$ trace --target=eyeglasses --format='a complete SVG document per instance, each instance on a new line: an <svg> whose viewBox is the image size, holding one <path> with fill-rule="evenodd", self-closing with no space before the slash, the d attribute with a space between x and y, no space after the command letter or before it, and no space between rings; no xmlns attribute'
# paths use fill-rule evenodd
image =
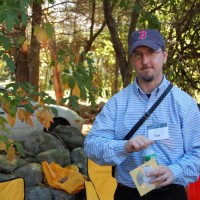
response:
<svg viewBox="0 0 200 200"><path fill-rule="evenodd" d="M163 52L161 51L163 50L159 51L150 50L145 53L137 51L134 51L132 54L134 60L140 60L144 57L142 56L145 55L150 59L154 58L156 54L161 53L159 52Z"/></svg>

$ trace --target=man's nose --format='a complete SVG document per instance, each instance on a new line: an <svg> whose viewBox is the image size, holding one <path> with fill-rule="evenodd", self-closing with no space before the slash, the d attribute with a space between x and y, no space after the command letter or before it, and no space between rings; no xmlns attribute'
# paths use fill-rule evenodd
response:
<svg viewBox="0 0 200 200"><path fill-rule="evenodd" d="M148 55L145 53L143 54L142 55L142 62L143 64L147 64L149 61L150 60Z"/></svg>

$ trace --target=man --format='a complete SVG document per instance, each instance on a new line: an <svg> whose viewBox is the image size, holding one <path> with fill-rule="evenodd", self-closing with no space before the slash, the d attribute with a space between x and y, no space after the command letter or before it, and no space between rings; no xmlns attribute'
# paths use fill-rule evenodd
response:
<svg viewBox="0 0 200 200"><path fill-rule="evenodd" d="M167 87L170 83L163 74L163 66L167 59L168 54L165 48L165 42L161 34L156 30L143 30L132 33L129 44L129 52L130 60L137 75L134 82L113 96L106 104L96 118L91 130L85 140L85 144L84 149L88 157L100 165L117 165L115 174L118 184L114 197L115 200L137 200L141 199L150 200L183 200L187 199L185 189L188 184L197 180L200 173L200 113L197 104L193 98L178 88L174 86L152 114L142 125L129 140L122 140L126 135L137 122L149 109L156 101ZM151 178L151 184L156 184L157 188L141 197L138 192L129 172L143 164L143 152L149 145L153 149L157 156L158 168L146 174ZM150 137L148 133L150 128L154 125L162 127L165 123L167 127L167 132L164 138L161 131L159 138Z"/></svg>

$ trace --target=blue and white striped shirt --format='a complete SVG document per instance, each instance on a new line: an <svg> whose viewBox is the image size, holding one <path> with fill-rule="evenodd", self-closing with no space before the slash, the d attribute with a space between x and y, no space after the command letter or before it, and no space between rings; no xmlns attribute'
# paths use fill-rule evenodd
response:
<svg viewBox="0 0 200 200"><path fill-rule="evenodd" d="M86 137L84 145L84 151L89 158L101 165L117 165L116 174L117 181L129 187L135 187L135 186L129 172L134 169L143 164L143 151L128 154L125 150L125 142L123 139L133 126L150 108L168 86L169 82L164 76L162 83L152 92L150 98L141 90L135 81L109 99L108 101L96 118L91 130ZM174 86L170 92L152 114L136 132L132 137L139 134L147 137L147 126L154 124L167 123L169 132L169 139L160 140L154 141L152 147L156 153L158 163L169 167L173 173L174 177L174 183L183 185L185 186L192 182L196 181L200 173L200 113L197 104L191 96Z"/></svg>

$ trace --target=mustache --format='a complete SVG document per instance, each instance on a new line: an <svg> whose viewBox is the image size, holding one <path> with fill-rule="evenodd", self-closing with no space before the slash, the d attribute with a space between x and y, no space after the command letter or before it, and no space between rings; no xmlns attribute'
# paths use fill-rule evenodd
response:
<svg viewBox="0 0 200 200"><path fill-rule="evenodd" d="M142 69L141 67L142 70L153 68L150 66L146 65L142 65Z"/></svg>

